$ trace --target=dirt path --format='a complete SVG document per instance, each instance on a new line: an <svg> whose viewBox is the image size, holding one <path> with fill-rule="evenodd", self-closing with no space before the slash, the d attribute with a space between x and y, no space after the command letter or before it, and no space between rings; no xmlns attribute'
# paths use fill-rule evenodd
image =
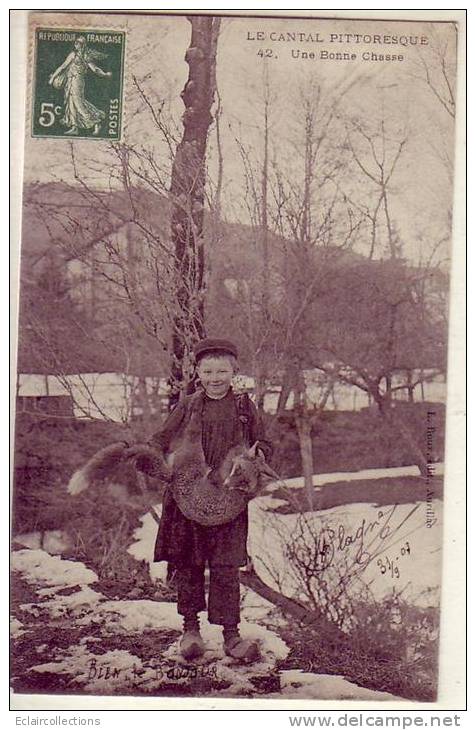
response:
<svg viewBox="0 0 476 730"><path fill-rule="evenodd" d="M272 626L274 614L251 592L244 595L242 634L261 643L262 661L250 666L239 665L223 655L220 628L202 621L202 631L207 647L206 656L199 662L186 664L177 653L177 640L180 634L180 618L173 603L148 600L109 600L100 592L94 574L82 565L50 556L42 550L18 550L13 554L12 615L12 686L14 693L49 694L75 694L192 697L303 697L316 698L323 696L345 699L358 698L390 700L392 695L362 688L339 677L302 672L302 668L280 670L279 666L290 651Z"/></svg>

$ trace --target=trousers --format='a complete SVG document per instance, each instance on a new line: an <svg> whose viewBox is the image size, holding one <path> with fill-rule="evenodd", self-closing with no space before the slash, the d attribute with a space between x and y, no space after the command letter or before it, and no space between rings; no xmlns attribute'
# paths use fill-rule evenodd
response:
<svg viewBox="0 0 476 730"><path fill-rule="evenodd" d="M237 625L240 620L240 590L239 571L238 567L218 566L210 566L210 580L208 596L208 618L210 623L226 626ZM188 567L177 567L176 577L178 598L177 607L178 613L184 616L194 615L207 608L205 597L205 564Z"/></svg>

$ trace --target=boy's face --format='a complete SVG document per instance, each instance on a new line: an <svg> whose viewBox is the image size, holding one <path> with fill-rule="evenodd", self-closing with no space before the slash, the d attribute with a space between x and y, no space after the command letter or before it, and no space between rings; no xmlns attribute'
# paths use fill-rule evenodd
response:
<svg viewBox="0 0 476 730"><path fill-rule="evenodd" d="M234 369L230 360L225 357L217 357L209 356L202 359L199 363L197 369L198 376L207 394L213 398L222 398L229 390L234 373Z"/></svg>

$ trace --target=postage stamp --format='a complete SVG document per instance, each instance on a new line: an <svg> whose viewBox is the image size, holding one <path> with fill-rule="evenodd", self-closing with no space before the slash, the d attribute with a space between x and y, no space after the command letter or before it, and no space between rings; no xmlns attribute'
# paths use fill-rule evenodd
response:
<svg viewBox="0 0 476 730"><path fill-rule="evenodd" d="M121 137L123 102L123 88L125 33L121 31L87 30L45 28L36 30L35 67L35 77L32 102L32 135L36 137L72 137L106 139L117 142Z"/></svg>

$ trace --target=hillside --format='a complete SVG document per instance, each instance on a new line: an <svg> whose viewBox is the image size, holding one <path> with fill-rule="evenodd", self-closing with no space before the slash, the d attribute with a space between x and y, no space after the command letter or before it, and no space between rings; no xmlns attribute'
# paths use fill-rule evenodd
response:
<svg viewBox="0 0 476 730"><path fill-rule="evenodd" d="M129 372L140 375L168 374L169 363L166 344L170 337L166 317L154 277L164 276L153 270L170 252L170 202L163 196L142 188L133 188L129 194L117 190L99 191L57 183L37 184L25 185L22 236L19 371L40 373L71 372ZM266 345L270 358L275 358L276 336L285 339L287 308L297 309L311 287L314 300L299 323L301 352L313 353L316 338L324 340L323 324L334 318L339 329L349 319L350 337L355 339L354 329L374 306L371 299L380 297L382 284L390 296L410 277L417 279L420 273L404 262L372 261L345 247L311 246L304 250L299 244L268 232L270 309L268 321L269 333ZM205 219L204 239L207 275L206 324L209 335L236 337L243 356L243 369L252 372L253 356L258 346L256 328L262 314L263 266L263 244L260 230L247 225L214 220L209 213ZM117 272L111 263L110 246L125 245L127 266L133 266L144 292L143 301L162 325L162 332L151 332L141 311L133 311L123 292L110 283ZM445 299L446 278L437 270L427 280L439 299ZM372 313L368 325L370 335L381 323ZM433 366L423 351L420 366ZM90 268L90 256L101 262Z"/></svg>

